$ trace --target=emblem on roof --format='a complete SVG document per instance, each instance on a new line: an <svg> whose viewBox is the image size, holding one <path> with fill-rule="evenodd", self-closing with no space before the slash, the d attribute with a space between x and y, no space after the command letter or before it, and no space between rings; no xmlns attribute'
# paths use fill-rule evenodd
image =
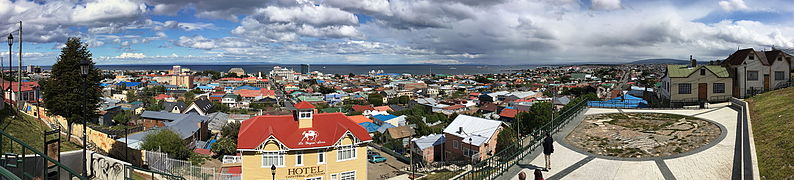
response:
<svg viewBox="0 0 794 180"><path fill-rule="evenodd" d="M323 142L317 142L316 139L319 135L320 134L316 131L312 130L307 130L301 133L303 136L303 137L299 143L301 145L306 144L311 145L319 143L325 143Z"/></svg>

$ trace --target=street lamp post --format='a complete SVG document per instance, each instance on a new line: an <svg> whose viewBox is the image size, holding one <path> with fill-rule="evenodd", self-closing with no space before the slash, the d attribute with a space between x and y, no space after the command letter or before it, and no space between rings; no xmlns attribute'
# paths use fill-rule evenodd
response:
<svg viewBox="0 0 794 180"><path fill-rule="evenodd" d="M88 108L86 101L86 97L84 97L83 100L83 112L84 110L83 119L83 176L88 176L87 171L87 158L86 160L87 154L87 119L88 111L85 110ZM82 89L84 93L87 93L86 85L89 72L89 69L90 63L87 59L83 59L80 63L80 68L83 81L82 84Z"/></svg>
<svg viewBox="0 0 794 180"><path fill-rule="evenodd" d="M271 167L272 177L273 180L275 180L276 168L277 167L273 164Z"/></svg>
<svg viewBox="0 0 794 180"><path fill-rule="evenodd" d="M13 37L11 33L10 32L7 38L8 38L9 53L9 63L11 60L12 58L12 53ZM0 76L2 76L3 80L4 82L5 80L4 75L3 68L4 67L0 66ZM5 93L3 91L2 95L4 98ZM9 69L11 69L10 64L10 63L9 64ZM5 89L4 86L2 91L6 90ZM9 84L10 86L10 83Z"/></svg>

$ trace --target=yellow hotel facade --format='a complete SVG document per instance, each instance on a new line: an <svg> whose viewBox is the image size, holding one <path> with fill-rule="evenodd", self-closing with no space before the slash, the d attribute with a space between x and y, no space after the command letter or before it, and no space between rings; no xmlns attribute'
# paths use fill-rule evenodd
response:
<svg viewBox="0 0 794 180"><path fill-rule="evenodd" d="M241 154L241 177L245 180L268 180L272 179L287 180L340 180L367 179L367 150L366 143L372 141L366 130L349 119L342 113L326 113L318 114L312 105L304 101L295 105L296 109L292 115L265 115L252 118L243 122L240 129L237 149ZM276 171L270 170L275 165Z"/></svg>

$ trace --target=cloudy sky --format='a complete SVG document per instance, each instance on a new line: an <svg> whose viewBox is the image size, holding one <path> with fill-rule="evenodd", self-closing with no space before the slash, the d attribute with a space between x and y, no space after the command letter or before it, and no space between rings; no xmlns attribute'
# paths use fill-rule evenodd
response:
<svg viewBox="0 0 794 180"><path fill-rule="evenodd" d="M408 63L471 64L545 64L587 62L623 62L652 58L671 58L686 59L691 54L702 60L722 59L738 48L794 48L794 1L788 0L496 0L97 0L48 0L44 1L0 0L0 31L3 37L17 29L17 21L23 21L24 56L25 64L52 65L67 37L80 37L89 46L98 64L182 64L243 63L404 64Z"/></svg>

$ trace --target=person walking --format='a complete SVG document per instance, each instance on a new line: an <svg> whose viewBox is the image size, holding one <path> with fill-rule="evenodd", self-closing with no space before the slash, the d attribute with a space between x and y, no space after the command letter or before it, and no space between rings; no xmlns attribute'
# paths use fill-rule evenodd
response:
<svg viewBox="0 0 794 180"><path fill-rule="evenodd" d="M535 177L534 180L544 180L544 179L540 170L541 169L535 169L534 174Z"/></svg>
<svg viewBox="0 0 794 180"><path fill-rule="evenodd" d="M546 132L545 134L546 136L544 140L542 145L543 147L543 151L546 163L545 166L545 171L549 171L551 167L550 159L550 155L554 152L553 143L553 138L551 137L549 132Z"/></svg>

